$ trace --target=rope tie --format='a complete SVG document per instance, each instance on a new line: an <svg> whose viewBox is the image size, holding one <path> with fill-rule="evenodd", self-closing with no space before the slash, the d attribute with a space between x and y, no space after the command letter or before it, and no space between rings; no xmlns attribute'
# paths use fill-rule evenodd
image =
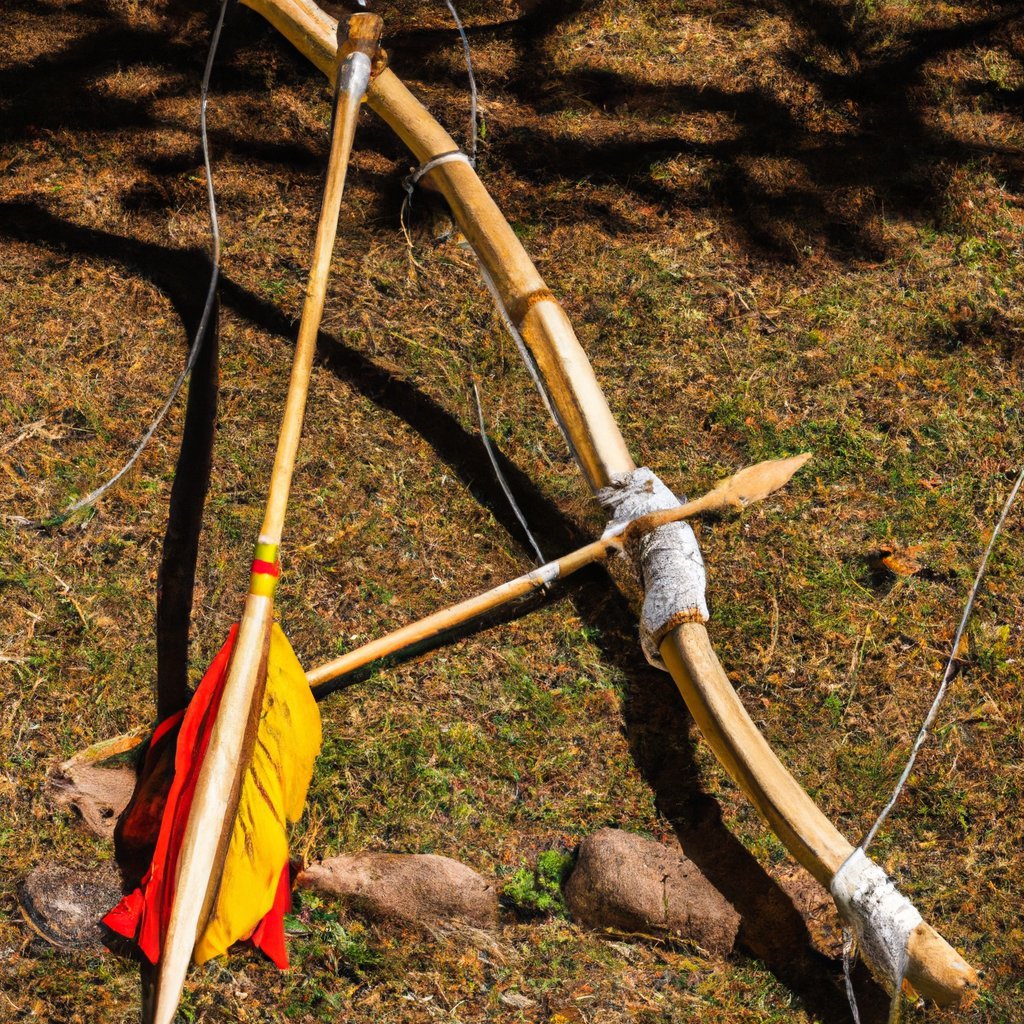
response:
<svg viewBox="0 0 1024 1024"><path fill-rule="evenodd" d="M630 549L636 567L643 581L645 594L640 626L642 648L648 663L667 672L659 651L660 643L671 630L686 622L706 622L709 616L705 595L706 578L703 560L692 528L685 522L676 522L659 527L641 536ZM645 466L631 472L615 475L610 486L598 491L597 499L612 515L606 534L621 532L621 527L630 521L654 512L679 507L680 501L656 474Z"/></svg>
<svg viewBox="0 0 1024 1024"><path fill-rule="evenodd" d="M406 240L410 258L413 262L413 244L410 232L409 211L412 206L414 192L417 185L424 176L437 167L447 163L458 161L465 162L472 168L476 161L461 150L454 150L437 156L422 164L403 179L402 184L405 194L400 211L400 225Z"/></svg>
<svg viewBox="0 0 1024 1024"><path fill-rule="evenodd" d="M461 150L456 150L441 154L422 164L415 170L403 179L402 185L407 195L406 204L411 205L415 188L421 179L436 167L450 162L459 161L467 163L470 167L474 167L474 160Z"/></svg>
<svg viewBox="0 0 1024 1024"><path fill-rule="evenodd" d="M858 846L836 872L830 885L830 891L843 918L849 925L865 958L887 978L893 989L893 1002L890 1012L891 1019L898 1011L898 1001L906 971L908 942L912 932L922 921L921 915L911 902L899 891L883 869L868 856L863 847ZM860 1019L849 973L852 944L848 935L844 940L844 973L855 1023L859 1024Z"/></svg>

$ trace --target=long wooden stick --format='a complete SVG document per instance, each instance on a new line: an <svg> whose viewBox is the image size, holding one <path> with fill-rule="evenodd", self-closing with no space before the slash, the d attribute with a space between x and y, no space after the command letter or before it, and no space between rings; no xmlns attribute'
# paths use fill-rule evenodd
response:
<svg viewBox="0 0 1024 1024"><path fill-rule="evenodd" d="M812 456L804 454L786 459L766 461L744 469L718 484L711 492L677 507L635 519L597 540L518 577L398 629L307 672L307 679L311 686L321 685L347 675L372 663L399 653L524 598L556 580L565 578L587 566L621 552L632 539L660 526L706 513L745 507L766 497L786 484Z"/></svg>
<svg viewBox="0 0 1024 1024"><path fill-rule="evenodd" d="M445 196L460 227L495 282L505 306L523 336L588 481L594 489L607 485L613 476L636 468L596 381L591 366L566 317L473 169L464 161L450 161L431 169L432 181ZM659 650L712 749L793 855L826 887L854 847L838 832L774 755L737 697L701 623L686 623L666 635ZM977 988L977 973L928 924L922 924L909 936L906 979L922 995L944 1005L959 1004ZM367 97L369 105L389 124L422 164L459 147L392 72L386 70L375 78ZM332 73L333 20L309 0L242 0L270 22L329 77Z"/></svg>
<svg viewBox="0 0 1024 1024"><path fill-rule="evenodd" d="M349 22L347 35L338 39L337 84L330 156L307 290L271 480L250 585L226 677L219 708L197 783L179 855L174 901L157 971L153 1024L172 1024L193 950L215 900L220 873L237 810L241 778L249 757L266 679L266 662L272 622L277 556L301 430L346 174L359 108L370 80L371 62L378 48L382 22L375 15L355 15Z"/></svg>

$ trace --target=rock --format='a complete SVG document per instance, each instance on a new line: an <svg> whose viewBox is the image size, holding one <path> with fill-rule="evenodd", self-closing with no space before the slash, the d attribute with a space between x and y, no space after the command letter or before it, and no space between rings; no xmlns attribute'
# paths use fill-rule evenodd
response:
<svg viewBox="0 0 1024 1024"><path fill-rule="evenodd" d="M732 950L741 920L734 909L679 849L671 849L655 841L607 827L584 839L579 848L577 863L565 887L566 904L576 922L592 928L674 937L690 941L711 954L726 955Z"/></svg>
<svg viewBox="0 0 1024 1024"><path fill-rule="evenodd" d="M498 920L498 894L495 885L467 866L443 856L378 853L363 853L355 855L335 857L309 867L298 876L297 885L340 897L346 905L372 919L422 926L459 922L478 928L494 928Z"/></svg>
<svg viewBox="0 0 1024 1024"><path fill-rule="evenodd" d="M51 770L47 782L47 791L52 801L61 806L72 806L80 813L85 824L94 834L105 839L111 839L118 818L132 797L136 783L136 771L134 765L124 765L101 767L101 763L134 750L144 742L148 733L146 729L140 728L125 734L101 741L77 753L68 760Z"/></svg>
<svg viewBox="0 0 1024 1024"><path fill-rule="evenodd" d="M120 901L122 895L120 877L114 865L107 863L92 871L59 865L38 867L29 874L19 887L18 895L21 911L26 921L35 933L51 944L66 949L76 948L98 950L103 948L103 932L99 920Z"/></svg>
<svg viewBox="0 0 1024 1024"><path fill-rule="evenodd" d="M74 764L67 762L51 774L48 780L48 791L55 804L74 807L78 811L88 829L101 838L111 840L118 817L130 801L136 782L136 771L131 767L103 768L88 764Z"/></svg>

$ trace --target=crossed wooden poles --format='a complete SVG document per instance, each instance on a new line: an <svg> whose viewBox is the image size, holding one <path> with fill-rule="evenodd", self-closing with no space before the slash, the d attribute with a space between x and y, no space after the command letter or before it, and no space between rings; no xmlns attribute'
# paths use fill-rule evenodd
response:
<svg viewBox="0 0 1024 1024"><path fill-rule="evenodd" d="M918 993L943 1005L961 1004L978 985L975 971L894 889L879 869L858 852L834 827L777 758L744 709L718 659L700 615L684 615L653 637L657 651L714 753L794 857L826 887L832 887L842 910L855 927L876 974L892 989L904 979ZM368 105L385 120L414 154L443 195L526 347L547 398L589 485L595 492L636 478L637 469L610 411L587 358L565 314L468 161L459 158L456 143L390 70L377 67L366 94ZM805 459L798 458L747 470L698 502L636 521L579 551L511 582L308 673L309 682L318 684L533 590L556 577L622 548L629 533L642 539L654 527L706 509L758 499L786 481ZM264 17L333 81L338 69L337 23L310 0L241 0ZM899 918L902 929L886 930ZM862 873L850 876L851 864Z"/></svg>

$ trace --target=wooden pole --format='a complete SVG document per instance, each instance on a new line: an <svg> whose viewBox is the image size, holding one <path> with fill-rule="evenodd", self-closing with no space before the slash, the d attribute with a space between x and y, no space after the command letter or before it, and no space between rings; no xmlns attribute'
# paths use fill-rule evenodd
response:
<svg viewBox="0 0 1024 1024"><path fill-rule="evenodd" d="M190 960L216 897L218 882L237 810L242 777L250 757L266 679L266 664L272 621L277 555L300 436L347 168L357 117L371 75L371 62L378 49L382 23L378 16L354 14L337 43L338 63L331 150L310 273L282 423L250 585L210 739L199 774L179 854L174 900L157 970L153 1024L171 1024L175 1015Z"/></svg>
<svg viewBox="0 0 1024 1024"><path fill-rule="evenodd" d="M461 229L494 281L505 307L523 336L588 482L594 490L609 484L613 476L636 468L570 323L474 171L465 161L448 161L431 170L432 183L444 194ZM777 759L739 701L713 649L703 623L687 623L671 631L660 644L661 655L713 751L794 856L826 887L853 849ZM977 988L977 973L929 925L922 923L909 938L906 978L918 993L943 1005L959 1005ZM393 73L386 69L374 79L366 100L395 131L421 164L459 147ZM264 16L324 73L331 75L332 20L310 0L241 0Z"/></svg>

